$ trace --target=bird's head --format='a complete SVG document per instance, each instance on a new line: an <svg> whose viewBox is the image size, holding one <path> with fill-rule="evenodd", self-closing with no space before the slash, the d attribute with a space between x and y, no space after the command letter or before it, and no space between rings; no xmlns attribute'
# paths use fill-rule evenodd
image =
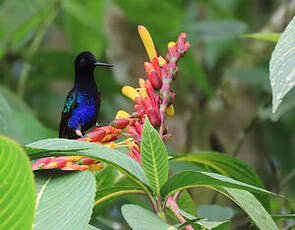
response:
<svg viewBox="0 0 295 230"><path fill-rule="evenodd" d="M88 72L93 72L94 68L97 66L102 66L111 67L114 65L98 62L97 62L96 58L92 53L88 51L83 51L85 52L82 52L76 57L75 62L75 69L77 73Z"/></svg>

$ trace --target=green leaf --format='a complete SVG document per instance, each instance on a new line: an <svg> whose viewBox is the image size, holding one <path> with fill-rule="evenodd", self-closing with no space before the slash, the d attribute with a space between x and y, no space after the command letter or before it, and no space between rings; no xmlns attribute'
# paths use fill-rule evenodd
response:
<svg viewBox="0 0 295 230"><path fill-rule="evenodd" d="M200 221L200 218L195 218L197 219L193 219L179 226L178 229L183 229L184 226L193 225L193 224L205 229L212 230L222 230L229 226L230 225L230 221L210 221L202 219Z"/></svg>
<svg viewBox="0 0 295 230"><path fill-rule="evenodd" d="M23 144L37 140L41 138L54 137L54 132L44 127L35 117L32 112L25 103L8 90L0 86L0 133L4 135L8 136L14 139ZM31 131L34 130L34 132Z"/></svg>
<svg viewBox="0 0 295 230"><path fill-rule="evenodd" d="M246 164L237 158L233 157L229 155L216 152L199 152L201 153L190 154L186 154L172 155L173 158L169 161L178 161L189 162L193 163L199 167L202 167L203 170L205 165L211 172L221 173L221 174L235 179L248 184L263 188L264 186L261 180L252 168L251 168Z"/></svg>
<svg viewBox="0 0 295 230"><path fill-rule="evenodd" d="M162 187L161 192L162 196L166 197L174 192L182 189L194 187L199 186L204 186L209 188L213 188L223 193L224 189L228 194L229 192L229 197L234 201L253 219L256 224L260 227L264 225L270 228L260 228L263 229L277 229L275 225L267 212L251 193L243 190L270 195L275 196L280 196L260 188L240 182L236 180L229 178L223 176L218 174L213 173L201 172L185 171L174 176L169 179L166 184ZM230 189L232 188L237 188L242 190ZM255 207L255 210L252 208Z"/></svg>
<svg viewBox="0 0 295 230"><path fill-rule="evenodd" d="M197 215L195 204L190 195L186 190L182 190L178 197L177 197L176 201L179 208L190 215L194 216L198 216ZM179 221L178 217L176 215L170 208L170 206L168 206L169 209L166 209L166 216L171 217L177 224Z"/></svg>
<svg viewBox="0 0 295 230"><path fill-rule="evenodd" d="M272 218L275 220L282 220L291 219L295 220L295 214L290 214L286 215L272 215Z"/></svg>
<svg viewBox="0 0 295 230"><path fill-rule="evenodd" d="M87 227L87 230L101 230L99 229L98 228L93 226L89 224Z"/></svg>
<svg viewBox="0 0 295 230"><path fill-rule="evenodd" d="M279 106L277 110L274 114L270 111L272 111L270 107L266 109L268 109L268 111L266 110L269 114L270 119L273 121L277 121L282 115L287 114L287 112L291 111L295 106L295 90L292 90L288 92L284 98L284 99Z"/></svg>
<svg viewBox="0 0 295 230"><path fill-rule="evenodd" d="M261 180L252 168L251 168L246 164L240 160L227 154L225 154L214 152L200 152L202 153L190 154L185 154L173 155L171 161L178 161L191 162L203 171L207 171L217 173L219 173L223 175L257 187L264 188L264 186ZM263 204L267 210L270 210L270 202L269 198L263 195L259 194L254 194Z"/></svg>
<svg viewBox="0 0 295 230"><path fill-rule="evenodd" d="M157 131L153 127L150 123L147 117L146 117L142 134L141 144L140 149L142 160L143 169L147 177L153 191L156 195L160 194L160 189L163 184L167 181L168 177L168 154L165 145L162 140Z"/></svg>
<svg viewBox="0 0 295 230"><path fill-rule="evenodd" d="M197 224L209 230L222 230L226 228L224 227L228 227L230 225L230 221L229 220L223 221L213 221L203 220L199 220L198 222L197 220Z"/></svg>
<svg viewBox="0 0 295 230"><path fill-rule="evenodd" d="M178 229L182 229L185 226L192 225L196 225L202 228L209 229L209 230L214 229L214 230L223 229L229 225L230 225L230 221L228 220L218 221L214 221L206 219L202 219L202 218L191 215L183 210L179 209L179 213L187 220L187 222L178 226Z"/></svg>
<svg viewBox="0 0 295 230"><path fill-rule="evenodd" d="M261 230L278 230L278 228L273 220L269 214L254 196L250 193L249 192L238 189L230 188L224 188L224 189L231 199L243 209L250 217Z"/></svg>
<svg viewBox="0 0 295 230"><path fill-rule="evenodd" d="M234 179L229 178L219 174L199 171L184 171L173 176L166 182L161 189L161 193L164 198L175 192L183 189L195 187L199 186L212 188L213 187L223 187L236 188L245 190L256 193L259 193L272 196L281 197L281 196L258 187L244 183Z"/></svg>
<svg viewBox="0 0 295 230"><path fill-rule="evenodd" d="M147 210L136 205L126 204L128 205L123 205L121 209L122 210L122 214L124 218L133 230L149 230L153 229L162 230L175 230L176 228L165 223L161 218L157 216L153 213Z"/></svg>
<svg viewBox="0 0 295 230"><path fill-rule="evenodd" d="M34 149L27 149L26 151L30 158L36 158L48 156L67 155L77 155L89 157L98 160L105 162L121 171L122 172L132 179L143 188L146 192L151 193L150 189L148 186L148 182L143 170L137 162L126 155L114 149L108 148L101 145L81 141L64 139L57 138L47 139L35 142L26 146ZM54 152L58 149L60 152ZM61 152L62 151L68 151L66 152Z"/></svg>
<svg viewBox="0 0 295 230"><path fill-rule="evenodd" d="M113 187L109 187L101 189L102 190L97 190L95 201L95 206L99 205L104 202L107 201L114 200L120 198L122 198L122 196L130 194L145 194L145 191L140 188L141 187L135 186L111 186Z"/></svg>
<svg viewBox="0 0 295 230"><path fill-rule="evenodd" d="M294 87L295 83L295 74L294 70L295 60L294 38L295 28L295 16L288 25L285 30L282 34L272 54L270 62L270 80L272 88L272 93L273 97L272 104L273 108L272 109L273 113L276 113L280 105L284 98L290 90Z"/></svg>
<svg viewBox="0 0 295 230"><path fill-rule="evenodd" d="M222 221L231 219L233 217L234 213L233 209L230 207L224 207L217 205L200 205L197 210L198 214L198 217L207 219L210 221Z"/></svg>
<svg viewBox="0 0 295 230"><path fill-rule="evenodd" d="M114 169L114 168L108 166L103 169L104 170L97 171L95 177L96 175L96 184L97 190L99 190L108 187L113 186L115 182L116 173Z"/></svg>
<svg viewBox="0 0 295 230"><path fill-rule="evenodd" d="M208 21L196 22L189 24L188 25L186 29L191 33L194 35L195 40L215 41L234 38L242 34L246 31L247 27L247 26L244 22L240 21L232 20L222 20L218 21Z"/></svg>
<svg viewBox="0 0 295 230"><path fill-rule="evenodd" d="M65 172L59 174L52 172L44 172L40 171L36 173L36 179L37 201L36 217L34 226L34 230L53 229L86 229L90 219L94 203L95 189L95 179L93 174L87 171L71 173Z"/></svg>
<svg viewBox="0 0 295 230"><path fill-rule="evenodd" d="M254 33L250 34L246 34L241 37L247 38L251 38L261 40L267 41L276 42L278 41L281 35L281 33Z"/></svg>
<svg viewBox="0 0 295 230"><path fill-rule="evenodd" d="M35 211L35 195L34 180L30 162L25 153L17 143L12 140L2 136L0 136L0 186L0 192L1 196L0 201L0 229L22 229L27 230L32 229Z"/></svg>
<svg viewBox="0 0 295 230"><path fill-rule="evenodd" d="M250 192L238 189L228 188L221 188L223 187L215 189L218 191L229 197L231 199L245 211L251 218L260 229L265 230L269 229L272 230L276 230L278 229L276 225L269 214L259 202ZM223 224L228 224L228 221L225 221L224 223L216 221L206 221L205 223L210 225L204 226L206 225L203 226L207 228L214 227L212 228L219 227L223 227ZM192 215L186 213L182 210L180 210L180 213L185 217L189 219L193 219L197 217L191 216ZM205 220L201 220L199 221L203 221Z"/></svg>
<svg viewBox="0 0 295 230"><path fill-rule="evenodd" d="M193 202L192 198L189 193L185 190L182 190L176 201L179 208L190 214L194 216L198 215L197 214L194 201Z"/></svg>

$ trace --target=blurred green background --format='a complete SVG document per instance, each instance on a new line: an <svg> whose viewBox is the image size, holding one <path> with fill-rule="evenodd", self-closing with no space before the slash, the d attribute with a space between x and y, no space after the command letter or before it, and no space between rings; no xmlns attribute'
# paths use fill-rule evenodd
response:
<svg viewBox="0 0 295 230"><path fill-rule="evenodd" d="M148 58L137 32L137 25L143 24L150 31L159 53L164 56L167 51L167 43L176 39L180 32L186 32L192 47L186 57L180 61L178 77L173 86L176 93L176 115L169 119L169 131L173 134L168 143L171 152L179 153L205 151L217 151L238 156L256 170L265 183L267 189L294 197L295 191L294 181L295 141L295 110L291 109L276 122L271 115L271 91L268 76L268 65L275 43L271 42L245 38L244 34L262 32L282 32L295 13L295 1L279 0L115 0L3 0L0 3L0 134L8 135L23 144L46 137L56 137L60 118L61 109L68 91L73 86L74 72L73 63L76 55L81 51L89 50L97 56L98 60L115 64L112 70L100 68L95 69L96 80L103 95L99 121L102 125L112 120L119 109L132 110L132 103L121 95L120 89L125 84L137 86L137 78L145 76L143 64ZM193 192L197 205L218 202L225 205L214 193L199 189ZM295 208L282 202L273 202L274 212L281 211L291 212ZM173 165L176 170L187 165ZM112 215L119 215L113 210Z"/></svg>

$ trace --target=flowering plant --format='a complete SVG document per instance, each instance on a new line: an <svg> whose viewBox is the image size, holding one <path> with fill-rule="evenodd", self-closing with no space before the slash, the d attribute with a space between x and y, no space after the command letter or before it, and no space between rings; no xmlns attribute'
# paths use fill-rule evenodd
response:
<svg viewBox="0 0 295 230"><path fill-rule="evenodd" d="M149 200L154 213L136 205L127 204L122 207L122 214L132 229L138 230L163 229L223 229L230 224L230 220L213 221L198 217L195 208L194 202L186 189L198 186L207 187L227 196L244 210L258 227L262 229L278 229L267 211L269 207L269 199L265 195L277 195L264 189L262 182L252 169L239 160L231 156L218 153L176 154L169 156L165 144L166 139L170 136L165 115L174 116L174 100L176 93L171 90L171 82L177 78L178 62L190 48L190 44L186 40L186 33L181 33L176 41L168 43L168 53L164 58L157 53L150 34L144 26L139 26L138 31L148 54L150 60L144 63L147 79L139 78L138 87L124 86L121 92L134 102L134 111L129 113L120 110L109 125L95 127L84 136L75 140L60 139L56 138L38 141L25 146L26 153L33 160L38 159L32 165L32 169L35 171L37 198L32 200L32 207L36 206L35 227L42 229L53 229L57 226L53 224L60 219L58 229L86 229L92 212L95 217L100 209L113 200L129 194L145 195ZM189 162L198 166L198 170L184 171L178 173L169 178L169 161L180 162ZM64 221L68 211L67 207L71 207L70 221ZM116 168L120 173L116 179L114 175L115 171L110 166ZM101 162L105 162L109 165L104 169ZM51 211L46 207L55 207ZM50 211L51 215L43 215ZM35 190L31 189L32 197ZM252 213L255 206L255 214ZM72 173L67 171L76 171Z"/></svg>
<svg viewBox="0 0 295 230"><path fill-rule="evenodd" d="M134 111L131 115L124 111L120 110L117 114L114 121L109 125L95 128L90 131L83 137L78 140L96 143L112 148L116 148L126 146L131 151L126 154L141 164L140 146L141 142L141 136L146 115L154 127L159 129L159 134L163 140L168 136L166 122L166 113L170 116L174 116L174 109L173 105L175 94L170 88L171 81L176 79L176 75L178 71L177 62L183 57L190 47L189 41L187 42L185 33L180 34L176 42L170 42L168 45L168 53L165 58L158 56L152 39L149 33L145 27L141 25L138 30L149 57L150 61L144 63L147 79L139 78L139 85L137 89L130 86L125 86L121 89L123 94L135 102ZM46 158L41 159L32 165L33 170L59 168L62 170L88 170L92 171L102 169L102 165L98 162L92 159L77 156L73 157L69 156L62 156L58 157ZM113 142L122 136L126 140L118 143Z"/></svg>

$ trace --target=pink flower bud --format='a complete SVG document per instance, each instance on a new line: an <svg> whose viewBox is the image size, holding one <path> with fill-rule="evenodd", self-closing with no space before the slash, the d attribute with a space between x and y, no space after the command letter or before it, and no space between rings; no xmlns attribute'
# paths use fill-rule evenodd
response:
<svg viewBox="0 0 295 230"><path fill-rule="evenodd" d="M168 47L168 52L172 55L174 55L177 51L177 45L175 44Z"/></svg>
<svg viewBox="0 0 295 230"><path fill-rule="evenodd" d="M184 32L180 34L177 40L177 43L184 41L185 41L186 37L187 37L186 32L185 34Z"/></svg>
<svg viewBox="0 0 295 230"><path fill-rule="evenodd" d="M98 128L96 128L88 133L87 132L87 137L91 138L92 141L95 142L93 141L97 142L104 138L104 137L106 134L106 130L105 130L100 127Z"/></svg>
<svg viewBox="0 0 295 230"><path fill-rule="evenodd" d="M167 69L168 73L173 73L174 74L178 69L178 68L175 62L169 62L167 66Z"/></svg>
<svg viewBox="0 0 295 230"><path fill-rule="evenodd" d="M81 159L76 163L79 165L89 165L93 164L96 160L89 158L85 157Z"/></svg>
<svg viewBox="0 0 295 230"><path fill-rule="evenodd" d="M155 98L156 96L155 90L154 89L150 81L148 80L146 80L146 91L149 97L151 98Z"/></svg>
<svg viewBox="0 0 295 230"><path fill-rule="evenodd" d="M148 76L149 79L153 87L153 88L158 89L160 89L162 85L162 80L160 76L158 75L156 71L151 71L149 75Z"/></svg>
<svg viewBox="0 0 295 230"><path fill-rule="evenodd" d="M143 128L143 124L142 126L138 120L137 119L134 123L134 128L135 126L136 132L140 135L141 135Z"/></svg>
<svg viewBox="0 0 295 230"><path fill-rule="evenodd" d="M159 127L161 123L161 120L159 115L158 114L153 108L149 108L146 113L151 123L154 127Z"/></svg>
<svg viewBox="0 0 295 230"><path fill-rule="evenodd" d="M187 52L190 47L190 43L189 42L185 42L184 47L184 53Z"/></svg>
<svg viewBox="0 0 295 230"><path fill-rule="evenodd" d="M51 162L52 159L49 157L44 157L46 158L42 158L38 160L38 161L33 164L32 165L32 169L35 170L41 169L46 165Z"/></svg>
<svg viewBox="0 0 295 230"><path fill-rule="evenodd" d="M177 52L178 52L182 53L184 49L184 43L185 45L184 41L180 41L182 42L177 43Z"/></svg>
<svg viewBox="0 0 295 230"><path fill-rule="evenodd" d="M137 161L136 157L134 155L130 153L126 153L126 155Z"/></svg>
<svg viewBox="0 0 295 230"><path fill-rule="evenodd" d="M113 121L115 128L119 129L123 129L126 128L127 124L128 126L130 122L130 119L124 118L119 118L121 119L117 119Z"/></svg>
<svg viewBox="0 0 295 230"><path fill-rule="evenodd" d="M124 118L119 118L121 119L117 119L113 121L114 125L115 128L118 129L122 129L126 128L127 124L128 126L130 122L130 119Z"/></svg>
<svg viewBox="0 0 295 230"><path fill-rule="evenodd" d="M144 105L135 105L134 108L136 112L136 117L140 118L145 114L145 110L143 106Z"/></svg>
<svg viewBox="0 0 295 230"><path fill-rule="evenodd" d="M105 143L116 140L118 137L122 132L122 130L116 129L114 127L110 126L105 126L103 127L106 131L106 135L103 137L104 138L100 140L101 143Z"/></svg>
<svg viewBox="0 0 295 230"><path fill-rule="evenodd" d="M135 100L134 100L137 105L142 105L143 104L142 99L141 97L136 97Z"/></svg>
<svg viewBox="0 0 295 230"><path fill-rule="evenodd" d="M82 137L77 139L78 140L87 142L91 142L91 138L87 137Z"/></svg>
<svg viewBox="0 0 295 230"><path fill-rule="evenodd" d="M51 162L46 165L44 165L43 169L50 169L57 168L58 163L56 162Z"/></svg>
<svg viewBox="0 0 295 230"><path fill-rule="evenodd" d="M148 62L145 62L144 65L147 75L152 71L156 71L155 70L152 64Z"/></svg>
<svg viewBox="0 0 295 230"><path fill-rule="evenodd" d="M152 61L152 64L154 68L158 75L162 74L161 73L160 66L158 58L154 58Z"/></svg>
<svg viewBox="0 0 295 230"><path fill-rule="evenodd" d="M132 146L131 149L132 152L139 162L141 161L141 156L139 150L134 146Z"/></svg>
<svg viewBox="0 0 295 230"><path fill-rule="evenodd" d="M56 163L56 167L54 168L61 168L66 166L67 162L65 159L61 159L55 158L56 159L52 159L52 161L46 166L49 168L50 168L50 164L52 164L53 167L54 163Z"/></svg>
<svg viewBox="0 0 295 230"><path fill-rule="evenodd" d="M69 171L74 171L72 170L79 171L83 171L88 169L88 166L86 165L79 165L75 163L76 164L68 165L70 166L66 166L60 169L62 170Z"/></svg>
<svg viewBox="0 0 295 230"><path fill-rule="evenodd" d="M118 139L118 136L113 136L111 137L104 142L110 142L114 141Z"/></svg>

